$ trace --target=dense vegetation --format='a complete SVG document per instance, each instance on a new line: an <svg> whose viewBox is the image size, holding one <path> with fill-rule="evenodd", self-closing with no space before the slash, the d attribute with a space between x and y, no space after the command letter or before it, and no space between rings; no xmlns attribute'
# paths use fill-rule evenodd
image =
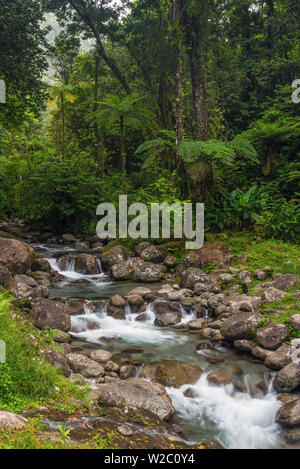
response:
<svg viewBox="0 0 300 469"><path fill-rule="evenodd" d="M266 1L234 0L219 2L208 0L121 0L116 7L111 1L83 0L8 0L0 4L0 78L6 81L8 92L6 105L0 103L0 218L20 216L51 231L70 231L82 234L95 231L95 206L104 200L117 203L119 194L127 192L130 200L147 202L186 200L206 203L206 230L215 232L227 230L254 230L264 236L295 242L299 239L299 183L300 105L292 102L292 81L300 77L299 21L300 5L297 0L270 0ZM53 42L48 40L49 19L55 14L61 27ZM90 47L83 49L82 40L89 40Z"/></svg>

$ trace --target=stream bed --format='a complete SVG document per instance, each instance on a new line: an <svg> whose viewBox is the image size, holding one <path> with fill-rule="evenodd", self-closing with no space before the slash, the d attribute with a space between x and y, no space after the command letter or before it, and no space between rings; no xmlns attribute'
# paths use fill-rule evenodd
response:
<svg viewBox="0 0 300 469"><path fill-rule="evenodd" d="M160 328L154 325L155 316L151 307L151 303L147 305L148 320L144 322L135 321L136 315L127 308L125 321L107 316L105 309L106 301L115 294L125 295L138 285L132 282L113 282L103 273L93 276L83 275L75 272L72 263L62 272L56 263L56 255L63 250L42 245L34 245L35 249L50 262L52 268L60 273L65 278L51 288L51 298L85 298L96 304L96 312L86 308L85 315L72 317L73 337L81 345L80 353L84 353L84 343L88 351L91 345L108 350L114 354L123 353L130 347L138 349L130 356L144 364L166 360L174 360L195 363L205 372L194 386L186 385L178 389L166 388L176 410L176 416L171 420L182 428L186 439L193 443L206 439L219 441L224 447L232 449L262 449L286 447L280 427L275 422L276 414L282 405L267 378L268 370L263 365L231 348L219 347L212 350L196 350L197 344L209 341L199 339L198 333L178 328ZM232 384L215 386L206 380L206 371L220 369L231 372L242 391ZM193 319L193 314L183 312L182 326ZM160 288L160 283L144 285L154 291ZM188 388L197 397L186 397L185 392ZM71 248L65 248L65 254L75 255ZM92 330L89 329L89 323L93 324Z"/></svg>

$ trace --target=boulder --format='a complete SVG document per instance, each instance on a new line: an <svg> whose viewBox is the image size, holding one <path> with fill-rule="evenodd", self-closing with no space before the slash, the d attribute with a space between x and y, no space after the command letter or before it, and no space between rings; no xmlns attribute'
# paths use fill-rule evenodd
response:
<svg viewBox="0 0 300 469"><path fill-rule="evenodd" d="M114 318L115 319L121 320L125 320L126 317L125 312L123 308L119 308L115 307L110 304L108 304L106 308L107 315Z"/></svg>
<svg viewBox="0 0 300 469"><path fill-rule="evenodd" d="M100 363L104 363L111 360L112 356L112 354L108 351L100 349L97 350L92 352L90 356L92 360L93 360Z"/></svg>
<svg viewBox="0 0 300 469"><path fill-rule="evenodd" d="M130 378L134 378L136 375L136 367L133 365L123 365L120 369L120 378L124 380L126 380Z"/></svg>
<svg viewBox="0 0 300 469"><path fill-rule="evenodd" d="M65 255L58 258L57 259L57 264L60 270L63 271L70 271L74 269L75 263L75 257L69 255Z"/></svg>
<svg viewBox="0 0 300 469"><path fill-rule="evenodd" d="M289 428L292 427L299 427L300 425L300 399L297 399L283 406L280 410L276 418L276 421L280 424L284 426Z"/></svg>
<svg viewBox="0 0 300 469"><path fill-rule="evenodd" d="M265 361L273 352L269 350L267 350L259 346L255 346L251 351L252 355L259 359L260 360Z"/></svg>
<svg viewBox="0 0 300 469"><path fill-rule="evenodd" d="M289 320L290 324L296 331L300 331L300 314L294 314L296 315L292 315Z"/></svg>
<svg viewBox="0 0 300 469"><path fill-rule="evenodd" d="M275 389L279 392L290 392L298 388L300 384L300 363L292 362L279 371L276 376L274 381L274 385Z"/></svg>
<svg viewBox="0 0 300 469"><path fill-rule="evenodd" d="M221 292L221 288L219 284L216 280L215 278L206 274L203 274L199 280L195 285L194 287L194 291L195 295L200 295L205 292L209 292L214 293L216 294Z"/></svg>
<svg viewBox="0 0 300 469"><path fill-rule="evenodd" d="M163 386L157 383L151 383L141 379L132 379L128 380L114 380L113 382L99 385L98 386L96 391L99 398L99 402L101 406L104 405L123 408L126 406L135 407L141 412L149 413L156 418L167 421L171 419L175 412L172 402Z"/></svg>
<svg viewBox="0 0 300 469"><path fill-rule="evenodd" d="M229 263L230 251L230 247L223 242L206 242L204 246L200 249L195 251L189 252L185 257L183 261L183 266L187 267L192 266L203 268L212 264L221 264L226 265L227 257Z"/></svg>
<svg viewBox="0 0 300 469"><path fill-rule="evenodd" d="M241 272L240 272L238 277L241 282L244 283L251 283L252 279L251 273L246 270L245 270Z"/></svg>
<svg viewBox="0 0 300 469"><path fill-rule="evenodd" d="M129 254L126 248L120 245L119 245L108 248L101 256L101 260L103 265L107 270L116 264L123 262L127 260Z"/></svg>
<svg viewBox="0 0 300 469"><path fill-rule="evenodd" d="M152 293L152 292L149 288L145 287L138 287L132 290L128 293L128 296L139 295L143 297L143 298L148 295L151 295Z"/></svg>
<svg viewBox="0 0 300 469"><path fill-rule="evenodd" d="M74 372L82 374L85 378L97 378L104 375L104 368L97 362L83 355L70 353L72 354L65 355L69 365Z"/></svg>
<svg viewBox="0 0 300 469"><path fill-rule="evenodd" d="M171 256L167 256L164 261L165 262L163 262L165 266L169 269L175 268L177 264L177 259L175 257Z"/></svg>
<svg viewBox="0 0 300 469"><path fill-rule="evenodd" d="M16 414L0 410L0 429L4 429L17 430L21 429L27 426L28 422L29 421L25 418Z"/></svg>
<svg viewBox="0 0 300 469"><path fill-rule="evenodd" d="M144 242L139 243L139 244L136 248L136 255L139 257L143 251L147 248L151 246L151 243L146 241Z"/></svg>
<svg viewBox="0 0 300 469"><path fill-rule="evenodd" d="M63 234L62 237L63 243L66 244L73 244L77 242L77 240L75 236L71 234Z"/></svg>
<svg viewBox="0 0 300 469"><path fill-rule="evenodd" d="M61 302L42 298L38 298L33 301L32 310L32 317L36 326L41 329L44 328L49 328L58 329L64 332L68 332L71 328L71 322L70 317L67 313L67 310L65 304Z"/></svg>
<svg viewBox="0 0 300 469"><path fill-rule="evenodd" d="M223 273L218 275L218 281L222 284L227 287L231 285L235 282L235 278L231 275L227 273Z"/></svg>
<svg viewBox="0 0 300 469"><path fill-rule="evenodd" d="M156 316L155 324L161 327L165 327L170 325L174 325L180 322L182 317L180 304L175 302L159 301L155 301L153 304L153 310Z"/></svg>
<svg viewBox="0 0 300 469"><path fill-rule="evenodd" d="M54 341L60 344L69 343L71 343L71 337L68 333L61 331L57 330L59 331L56 331L56 334L54 338Z"/></svg>
<svg viewBox="0 0 300 469"><path fill-rule="evenodd" d="M45 351L44 352L45 360L49 363L53 365L57 368L60 369L65 377L69 377L71 374L71 369L65 356L52 347L51 348Z"/></svg>
<svg viewBox="0 0 300 469"><path fill-rule="evenodd" d="M15 291L16 285L14 279L10 273L8 269L8 268L3 265L0 265L0 286L4 288L5 289L11 289L9 290Z"/></svg>
<svg viewBox="0 0 300 469"><path fill-rule="evenodd" d="M283 344L275 351L269 355L268 356L265 361L265 365L270 368L275 370L279 370L283 368L292 362L292 358L295 351L296 351L296 347L290 346Z"/></svg>
<svg viewBox="0 0 300 469"><path fill-rule="evenodd" d="M67 313L71 316L84 315L88 311L89 313L96 312L96 306L91 302L87 300L83 299L69 299L65 301L65 304L67 309Z"/></svg>
<svg viewBox="0 0 300 469"><path fill-rule="evenodd" d="M128 295L127 299L129 304L137 309L143 305L144 305L144 300L142 296L137 294L133 295Z"/></svg>
<svg viewBox="0 0 300 469"><path fill-rule="evenodd" d="M123 309L125 308L127 304L125 299L121 296L119 294L115 294L110 300L110 304L114 307Z"/></svg>
<svg viewBox="0 0 300 469"><path fill-rule="evenodd" d="M155 264L159 264L163 262L163 257L161 253L155 246L151 245L149 246L141 252L140 257L145 261Z"/></svg>
<svg viewBox="0 0 300 469"><path fill-rule="evenodd" d="M190 268L184 271L183 271L181 275L180 282L181 287L186 288L193 289L197 283L201 282L202 284L201 279L206 278L206 274L201 270L196 268Z"/></svg>
<svg viewBox="0 0 300 469"><path fill-rule="evenodd" d="M16 284L25 284L32 288L34 288L38 286L38 285L37 281L33 278L29 276L25 275L16 275L14 278Z"/></svg>
<svg viewBox="0 0 300 469"><path fill-rule="evenodd" d="M204 328L207 322L206 319L202 319L198 318L200 319L194 320L189 322L188 325L191 330L200 330Z"/></svg>
<svg viewBox="0 0 300 469"><path fill-rule="evenodd" d="M218 370L213 370L208 373L206 379L211 383L217 385L226 385L231 383L232 381L232 376L230 373L220 369L216 369Z"/></svg>
<svg viewBox="0 0 300 469"><path fill-rule="evenodd" d="M24 298L28 298L32 297L34 289L26 284L22 283L17 283L19 284L16 284L15 292L18 299Z"/></svg>
<svg viewBox="0 0 300 469"><path fill-rule="evenodd" d="M236 340L238 341L234 341L233 346L239 350L245 352L251 352L254 347L256 347L256 345L253 341L247 340Z"/></svg>
<svg viewBox="0 0 300 469"><path fill-rule="evenodd" d="M292 287L293 287L297 286L300 282L300 276L295 274L280 274L272 283L272 287L279 290L283 291L287 291Z"/></svg>
<svg viewBox="0 0 300 469"><path fill-rule="evenodd" d="M75 257L75 271L85 275L96 275L100 273L101 273L95 256L88 254L81 254Z"/></svg>
<svg viewBox="0 0 300 469"><path fill-rule="evenodd" d="M267 278L267 273L265 271L261 270L255 270L255 273L254 274L256 279L260 281L265 281Z"/></svg>
<svg viewBox="0 0 300 469"><path fill-rule="evenodd" d="M156 282L160 281L163 277L164 272L165 272L163 268L165 266L154 264L148 262L144 262L141 264L136 266L134 270L133 278L133 281L139 282L143 282L147 283Z"/></svg>
<svg viewBox="0 0 300 469"><path fill-rule="evenodd" d="M15 275L20 274L25 274L31 267L35 259L36 255L33 249L27 244L23 242L13 239L8 239L0 238L0 265L7 267L11 274Z"/></svg>
<svg viewBox="0 0 300 469"><path fill-rule="evenodd" d="M225 338L226 339L231 342L244 339L250 340L254 337L255 330L258 326L263 316L259 313L246 312L244 313L235 314L226 320L221 331Z"/></svg>
<svg viewBox="0 0 300 469"><path fill-rule="evenodd" d="M153 363L145 366L140 373L140 377L150 379L155 382L159 383L165 386L178 388L185 384L189 384L194 385L199 379L202 373L201 368L194 364L176 361L163 361L165 362Z"/></svg>
<svg viewBox="0 0 300 469"><path fill-rule="evenodd" d="M34 271L39 271L51 273L51 266L47 259L43 258L37 258L33 263L31 267L31 270Z"/></svg>
<svg viewBox="0 0 300 469"><path fill-rule="evenodd" d="M279 301L285 297L286 293L278 289L273 287L268 287L263 293L261 299L261 303L263 304L267 304Z"/></svg>
<svg viewBox="0 0 300 469"><path fill-rule="evenodd" d="M290 335L289 330L287 326L283 324L272 324L274 325L267 326L262 328L257 331L255 339L258 344L259 345L266 349L272 350L276 350L282 344L290 339Z"/></svg>
<svg viewBox="0 0 300 469"><path fill-rule="evenodd" d="M299 442L300 440L300 428L294 428L287 433L286 438L286 439L288 442L294 444L292 443Z"/></svg>

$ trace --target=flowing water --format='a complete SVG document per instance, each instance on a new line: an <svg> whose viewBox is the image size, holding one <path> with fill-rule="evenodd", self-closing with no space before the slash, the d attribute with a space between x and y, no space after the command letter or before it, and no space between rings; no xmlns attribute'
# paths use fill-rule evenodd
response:
<svg viewBox="0 0 300 469"><path fill-rule="evenodd" d="M154 325L155 316L152 310L151 303L147 305L148 320L144 322L135 321L137 314L133 314L127 307L125 320L118 320L106 315L105 306L108 299L116 293L124 295L138 285L132 282L113 283L103 272L99 263L99 274L93 276L85 275L75 272L73 259L71 260L64 271L60 269L55 258L58 250L44 245L36 245L35 248L47 258L53 268L63 276L63 280L52 288L51 296L57 298L86 298L95 303L97 312L92 312L87 305L84 316L72 316L73 339L101 346L115 354L123 352L130 347L139 347L131 357L146 363L171 359L198 364L205 371L195 386L185 385L179 389L171 388L167 389L176 410L174 422L180 425L186 438L191 442L198 442L204 439L218 440L225 448L255 449L279 448L283 446L280 428L275 422L276 415L281 405L270 383L267 384L267 369L262 365L231 349L219 348L212 350L203 350L196 352L196 346L201 342L196 333L187 333L184 329L160 328ZM230 370L243 393L231 384L224 386L215 386L206 381L207 372L212 369ZM193 314L188 314L183 310L183 324L193 319ZM193 390L196 397L188 397L184 394L187 389ZM145 285L154 291L159 288L159 284ZM76 256L75 252L65 247L65 254ZM260 392L262 384L266 383L267 392Z"/></svg>

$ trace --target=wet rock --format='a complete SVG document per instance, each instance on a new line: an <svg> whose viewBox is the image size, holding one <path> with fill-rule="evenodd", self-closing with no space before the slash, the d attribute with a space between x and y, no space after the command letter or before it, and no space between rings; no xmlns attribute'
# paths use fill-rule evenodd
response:
<svg viewBox="0 0 300 469"><path fill-rule="evenodd" d="M153 363L145 366L140 373L140 377L150 379L165 386L178 388L185 384L195 384L199 379L203 371L195 364L176 361L165 361L158 363Z"/></svg>
<svg viewBox="0 0 300 469"><path fill-rule="evenodd" d="M185 391L184 392L184 396L190 398L195 398L199 397L199 393L193 388L189 388Z"/></svg>
<svg viewBox="0 0 300 469"><path fill-rule="evenodd" d="M97 350L90 353L92 354L90 355L91 359L97 362L101 363L105 363L110 360L111 360L112 356L112 354L108 351L100 349Z"/></svg>
<svg viewBox="0 0 300 469"><path fill-rule="evenodd" d="M270 287L265 290L262 295L261 302L262 304L266 304L275 302L280 300L285 297L286 293L276 288L272 287Z"/></svg>
<svg viewBox="0 0 300 469"><path fill-rule="evenodd" d="M113 307L112 305L108 304L107 308L106 309L107 315L119 320L125 320L126 318L125 312L124 309L120 308Z"/></svg>
<svg viewBox="0 0 300 469"><path fill-rule="evenodd" d="M206 242L204 246L200 249L195 251L189 252L185 257L183 261L183 266L198 266L202 268L212 264L221 264L225 265L230 262L229 258L230 248L225 242Z"/></svg>
<svg viewBox="0 0 300 469"><path fill-rule="evenodd" d="M129 380L117 380L111 383L98 385L97 392L101 406L105 405L124 408L124 406L135 407L141 412L145 411L162 420L170 420L175 411L170 398L162 385L145 381L141 379L131 379Z"/></svg>
<svg viewBox="0 0 300 469"><path fill-rule="evenodd" d="M296 315L291 316L289 321L291 326L297 331L300 331L300 314L294 314Z"/></svg>
<svg viewBox="0 0 300 469"><path fill-rule="evenodd" d="M292 444L300 441L300 428L295 428L291 430L286 434L286 440L290 443Z"/></svg>
<svg viewBox="0 0 300 469"><path fill-rule="evenodd" d="M268 356L265 361L265 365L270 368L275 370L279 370L283 368L292 362L293 353L295 352L296 348L292 346L289 346L285 344L283 344L274 352L269 355Z"/></svg>
<svg viewBox="0 0 300 469"><path fill-rule="evenodd" d="M29 421L25 418L19 415L8 412L2 411L0 411L0 429L8 428L9 429L14 430L21 429L27 426L28 422Z"/></svg>
<svg viewBox="0 0 300 469"><path fill-rule="evenodd" d="M75 271L85 275L96 275L100 273L99 266L96 257L89 254L81 254L75 257Z"/></svg>
<svg viewBox="0 0 300 469"><path fill-rule="evenodd" d="M69 365L74 372L82 374L85 378L97 378L104 375L104 368L97 362L83 355L77 354L69 354L65 356Z"/></svg>
<svg viewBox="0 0 300 469"><path fill-rule="evenodd" d="M156 282L160 281L163 277L164 271L163 266L166 270L165 266L159 265L147 262L143 262L142 264L135 267L133 277L132 276L133 281L140 282Z"/></svg>
<svg viewBox="0 0 300 469"><path fill-rule="evenodd" d="M133 365L125 365L120 368L120 378L124 380L126 380L130 378L134 378L136 375L136 367Z"/></svg>
<svg viewBox="0 0 300 469"><path fill-rule="evenodd" d="M258 326L263 316L259 313L248 313L244 313L236 314L232 316L226 320L221 331L225 338L227 340L231 342L244 339L251 340L254 334L254 331Z"/></svg>
<svg viewBox="0 0 300 469"><path fill-rule="evenodd" d="M247 340L238 340L233 343L234 347L241 351L246 352L251 352L254 347L256 347L256 345L253 341Z"/></svg>
<svg viewBox="0 0 300 469"><path fill-rule="evenodd" d="M153 309L156 316L155 324L161 327L165 327L171 325L178 324L181 320L181 309L179 303L163 301L157 301L153 303Z"/></svg>
<svg viewBox="0 0 300 469"><path fill-rule="evenodd" d="M226 385L231 383L232 381L232 375L229 373L223 370L217 369L218 370L213 370L208 373L207 376L207 380L211 383L217 385Z"/></svg>
<svg viewBox="0 0 300 469"><path fill-rule="evenodd" d="M65 271L72 270L73 267L75 263L75 257L68 255L64 255L58 258L57 259L57 264L59 268L61 271Z"/></svg>
<svg viewBox="0 0 300 469"><path fill-rule="evenodd" d="M193 298L187 297L185 297L180 300L180 302L181 304L186 311L190 311L193 307L194 306L194 302ZM202 306L200 305L199 305L200 307Z"/></svg>
<svg viewBox="0 0 300 469"><path fill-rule="evenodd" d="M300 384L300 363L292 362L279 371L276 376L274 381L274 385L275 389L279 392L290 392L296 389Z"/></svg>
<svg viewBox="0 0 300 469"><path fill-rule="evenodd" d="M145 312L143 313L142 313L135 318L135 321L140 322L145 322L150 320L151 319L151 315L149 313Z"/></svg>
<svg viewBox="0 0 300 469"><path fill-rule="evenodd" d="M281 408L277 416L276 421L280 424L286 427L299 427L300 425L300 399L298 399L285 405Z"/></svg>
<svg viewBox="0 0 300 469"><path fill-rule="evenodd" d="M113 246L105 251L100 257L103 265L106 268L110 268L114 265L125 261L128 259L129 253L127 249L125 247L121 246Z"/></svg>
<svg viewBox="0 0 300 469"><path fill-rule="evenodd" d="M65 377L69 377L71 374L71 369L65 356L61 353L60 353L52 347L51 348L45 351L44 352L44 356L46 361L62 371Z"/></svg>
<svg viewBox="0 0 300 469"><path fill-rule="evenodd" d="M161 253L155 246L151 245L149 246L141 252L140 256L143 260L154 264L158 264L164 261Z"/></svg>
<svg viewBox="0 0 300 469"><path fill-rule="evenodd" d="M253 356L254 356L259 359L265 361L267 357L273 353L272 351L264 349L264 348L257 346L251 350Z"/></svg>
<svg viewBox="0 0 300 469"><path fill-rule="evenodd" d="M39 258L35 260L32 265L31 268L32 271L40 271L50 273L51 271L51 266L47 260L48 259L41 258Z"/></svg>
<svg viewBox="0 0 300 469"><path fill-rule="evenodd" d="M215 350L213 346L211 344L207 343L203 342L205 343L201 343L197 345L196 349L197 351L201 351L206 350L213 351Z"/></svg>
<svg viewBox="0 0 300 469"><path fill-rule="evenodd" d="M143 251L147 248L151 246L151 243L146 241L144 242L139 243L137 247L136 248L136 255L139 257Z"/></svg>
<svg viewBox="0 0 300 469"><path fill-rule="evenodd" d="M181 287L191 289L193 289L196 284L200 282L205 277L202 277L206 275L202 270L195 268L190 268L182 272L180 282Z"/></svg>
<svg viewBox="0 0 300 469"><path fill-rule="evenodd" d="M201 330L207 323L206 319L198 319L189 322L188 325L191 330Z"/></svg>
<svg viewBox="0 0 300 469"><path fill-rule="evenodd" d="M125 308L127 304L125 299L121 296L117 294L110 299L110 305L116 308L124 309Z"/></svg>
<svg viewBox="0 0 300 469"><path fill-rule="evenodd" d="M136 308L136 310L140 309L138 308L144 305L144 301L143 297L137 294L133 295L127 296L128 302L131 306Z"/></svg>
<svg viewBox="0 0 300 469"><path fill-rule="evenodd" d="M58 329L64 332L68 332L71 328L71 322L70 317L67 313L67 310L65 304L61 302L42 298L38 298L33 301L32 310L32 317L36 326L41 329L44 328L49 328Z"/></svg>
<svg viewBox="0 0 300 469"><path fill-rule="evenodd" d="M215 312L220 305L223 305L221 306L225 307L225 302L226 298L224 294L220 293L221 294L214 295L210 297L207 301L207 305L210 311Z"/></svg>
<svg viewBox="0 0 300 469"><path fill-rule="evenodd" d="M251 273L246 270L245 270L241 272L240 272L238 277L241 282L244 283L251 283L252 279Z"/></svg>
<svg viewBox="0 0 300 469"><path fill-rule="evenodd" d="M27 244L23 242L13 239L8 239L0 238L0 264L6 267L12 275L25 274L31 267L36 257L34 250Z"/></svg>
<svg viewBox="0 0 300 469"><path fill-rule="evenodd" d="M70 316L84 315L85 314L87 310L92 313L96 311L96 306L91 302L84 299L70 299L65 301L65 306L66 304L67 311Z"/></svg>
<svg viewBox="0 0 300 469"><path fill-rule="evenodd" d="M257 331L255 339L258 344L259 345L266 349L272 350L276 350L279 346L290 339L290 335L288 327L283 324L276 324L268 326L262 328Z"/></svg>

